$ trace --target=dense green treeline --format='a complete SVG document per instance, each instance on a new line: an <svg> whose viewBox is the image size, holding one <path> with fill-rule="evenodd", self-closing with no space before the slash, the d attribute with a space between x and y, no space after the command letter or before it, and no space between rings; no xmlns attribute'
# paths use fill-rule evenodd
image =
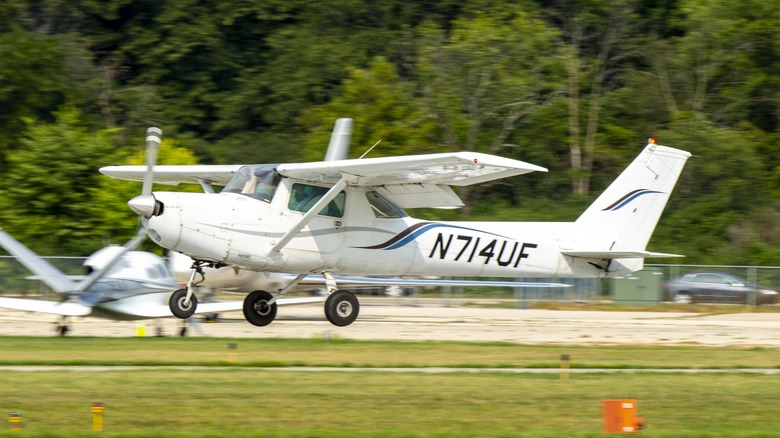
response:
<svg viewBox="0 0 780 438"><path fill-rule="evenodd" d="M467 215L475 219L572 220L644 145L648 137L694 153L650 246L653 250L686 254L694 263L777 264L780 238L780 136L778 125L780 46L780 4L755 0L613 0L495 2L487 0L367 1L242 0L227 2L205 0L10 0L0 5L0 170L8 186L0 195L0 225L42 253L85 255L111 239L119 243L132 234L137 222L124 203L140 189L137 184L111 181L95 172L102 165L141 162L143 132L150 124L164 128L164 161L172 164L278 162L321 159L336 117L355 118L352 153L356 157L381 139L372 156L452 150L474 150L516 158L550 168L548 174L528 175L459 191L469 207L459 212L421 211L414 214L445 218Z"/></svg>

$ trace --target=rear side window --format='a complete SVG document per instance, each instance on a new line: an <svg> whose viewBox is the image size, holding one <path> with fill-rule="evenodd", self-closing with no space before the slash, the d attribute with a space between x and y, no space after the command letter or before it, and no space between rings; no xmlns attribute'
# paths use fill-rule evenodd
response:
<svg viewBox="0 0 780 438"><path fill-rule="evenodd" d="M403 210L391 201L383 197L378 193L374 191L366 192L366 197L376 218L398 218L407 216Z"/></svg>

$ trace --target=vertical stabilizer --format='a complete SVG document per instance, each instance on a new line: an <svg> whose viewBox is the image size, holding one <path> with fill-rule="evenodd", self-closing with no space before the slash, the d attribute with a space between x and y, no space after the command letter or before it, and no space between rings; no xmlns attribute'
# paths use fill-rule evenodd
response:
<svg viewBox="0 0 780 438"><path fill-rule="evenodd" d="M341 118L336 121L325 157L325 161L345 160L348 156L352 130L353 119L349 118Z"/></svg>
<svg viewBox="0 0 780 438"><path fill-rule="evenodd" d="M692 155L685 151L649 143L641 153L575 222L576 235L574 243L578 249L600 251L644 251L676 183L686 161Z"/></svg>
<svg viewBox="0 0 780 438"><path fill-rule="evenodd" d="M0 228L0 246L19 261L23 265L32 272L41 277L41 280L56 292L66 292L73 289L77 283L72 282L68 277L55 267L26 247Z"/></svg>

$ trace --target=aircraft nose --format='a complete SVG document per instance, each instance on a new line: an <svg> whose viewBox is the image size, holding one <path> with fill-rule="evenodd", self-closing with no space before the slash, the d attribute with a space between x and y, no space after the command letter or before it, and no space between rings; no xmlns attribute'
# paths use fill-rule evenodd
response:
<svg viewBox="0 0 780 438"><path fill-rule="evenodd" d="M163 209L162 203L156 200L154 196L150 194L137 196L129 201L128 202L129 207L136 213L144 218L148 219L153 216L157 216L161 214Z"/></svg>

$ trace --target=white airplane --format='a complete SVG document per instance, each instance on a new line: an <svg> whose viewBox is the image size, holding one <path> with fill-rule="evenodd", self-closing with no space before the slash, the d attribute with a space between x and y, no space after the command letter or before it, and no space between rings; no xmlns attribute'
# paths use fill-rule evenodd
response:
<svg viewBox="0 0 780 438"><path fill-rule="evenodd" d="M312 274L322 277L329 294L324 307L326 318L337 327L351 324L359 314L359 301L351 292L337 288L352 276L436 276L484 277L593 278L619 276L642 269L645 258L675 256L646 250L646 246L690 153L650 142L633 162L575 222L497 222L427 221L409 217L402 208L429 207L456 207L464 205L450 186L464 186L546 169L526 162L473 152L461 152L379 158L325 160L321 162L251 165L153 166L111 166L100 169L102 174L121 179L144 181L143 193L128 203L140 217L147 233L157 245L188 255L194 260L187 287L173 293L169 304L174 315L185 319L199 307L191 285L203 266L229 266L250 270L298 275L276 294L261 290L248 294L244 301L244 315L251 324L264 327L275 319L277 299ZM164 184L199 183L207 193L151 192L151 180ZM557 287L561 285L544 283L523 284L508 282L466 282L474 284ZM344 119L338 120L330 145L344 137ZM212 185L224 185L221 193L214 193Z"/></svg>

